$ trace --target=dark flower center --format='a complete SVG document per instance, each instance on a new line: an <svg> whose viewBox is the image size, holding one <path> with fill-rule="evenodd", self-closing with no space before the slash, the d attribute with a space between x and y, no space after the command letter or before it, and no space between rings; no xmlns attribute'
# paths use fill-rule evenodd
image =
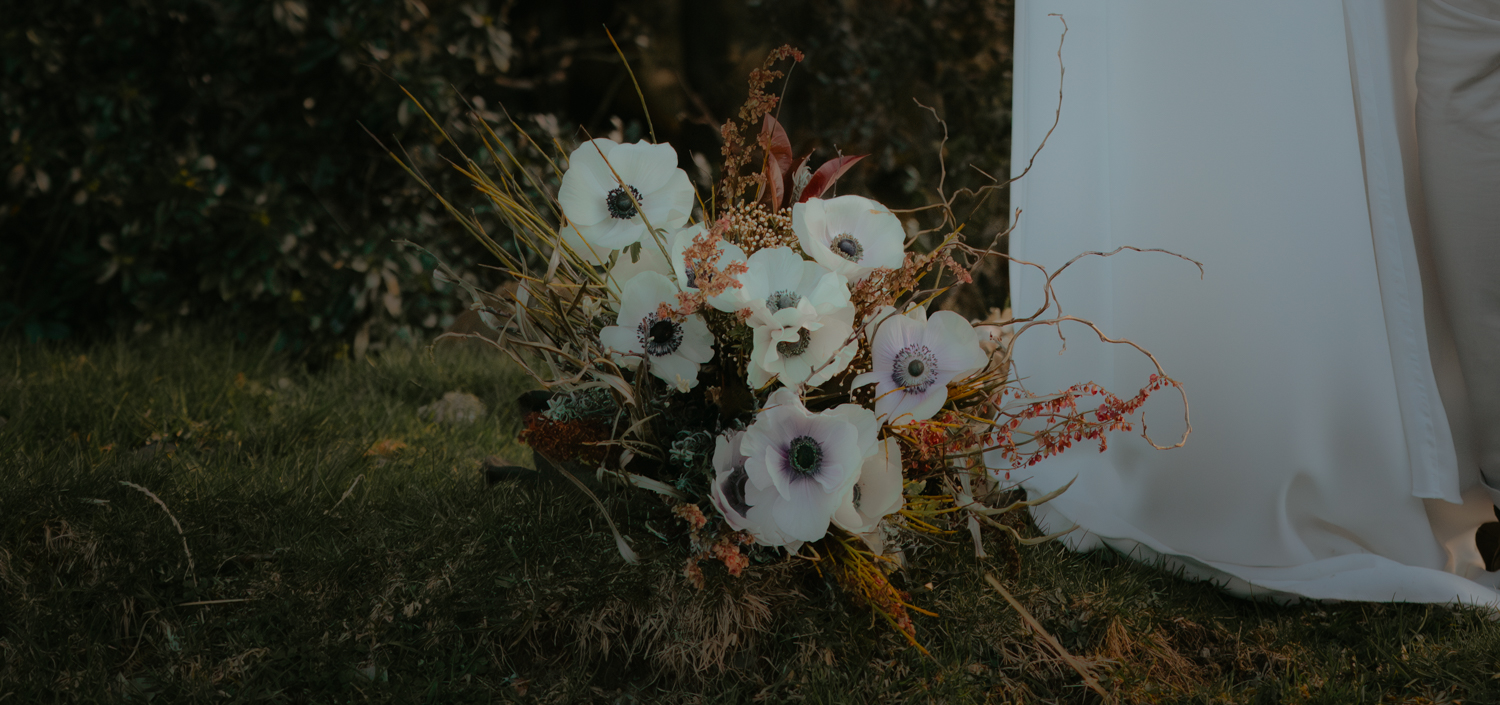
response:
<svg viewBox="0 0 1500 705"><path fill-rule="evenodd" d="M773 314L782 309L796 307L800 302L802 298L800 293L790 290L781 290L772 294L767 298L766 303L769 310Z"/></svg>
<svg viewBox="0 0 1500 705"><path fill-rule="evenodd" d="M792 471L802 477L811 477L817 474L821 467L823 456L823 452L819 443L809 436L804 435L793 439L789 446L788 456Z"/></svg>
<svg viewBox="0 0 1500 705"><path fill-rule="evenodd" d="M924 394L935 381L938 373L935 355L925 346L917 344L906 347L898 352L893 359L891 380L898 387L904 388L907 393Z"/></svg>
<svg viewBox="0 0 1500 705"><path fill-rule="evenodd" d="M656 357L671 354L680 346L683 336L681 324L672 320L659 318L654 312L644 317L638 327L638 339L644 351L650 356Z"/></svg>
<svg viewBox="0 0 1500 705"><path fill-rule="evenodd" d="M611 217L618 219L627 219L635 217L638 213L636 204L641 202L641 195L635 187L627 185L613 189L606 197L606 205Z"/></svg>
<svg viewBox="0 0 1500 705"><path fill-rule="evenodd" d="M797 341L790 341L778 342L776 346L777 353L782 357L796 357L801 355L808 349L810 342L810 331L806 328L799 329L799 336Z"/></svg>
<svg viewBox="0 0 1500 705"><path fill-rule="evenodd" d="M750 507L746 499L746 484L748 480L748 476L744 466L740 465L733 469L723 482L722 488L724 496L730 507L742 517L746 516Z"/></svg>
<svg viewBox="0 0 1500 705"><path fill-rule="evenodd" d="M864 249L861 243L848 233L844 233L835 237L830 244L830 249L837 254L852 262L859 262L862 258Z"/></svg>
<svg viewBox="0 0 1500 705"><path fill-rule="evenodd" d="M861 485L857 484L853 487L852 500L853 505L856 509L860 508L862 497L862 489Z"/></svg>

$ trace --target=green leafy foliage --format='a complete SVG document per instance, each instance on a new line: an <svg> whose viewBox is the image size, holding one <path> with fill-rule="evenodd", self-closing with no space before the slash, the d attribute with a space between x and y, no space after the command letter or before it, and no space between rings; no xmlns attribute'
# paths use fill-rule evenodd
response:
<svg viewBox="0 0 1500 705"><path fill-rule="evenodd" d="M186 317L218 317L243 338L278 333L282 348L340 348L358 340L420 337L446 323L465 302L429 280L430 264L391 242L403 238L423 243L469 275L486 255L451 221L425 189L391 163L372 135L389 144L406 144L414 161L440 190L455 191L458 182L434 146L434 129L400 91L406 85L450 131L464 133L467 98L490 120L502 120L482 98L521 63L501 5L414 0L352 0L334 3L159 0L131 2L66 0L9 7L0 36L0 125L0 232L0 329L23 331L30 339L63 337L72 332L166 323Z"/></svg>

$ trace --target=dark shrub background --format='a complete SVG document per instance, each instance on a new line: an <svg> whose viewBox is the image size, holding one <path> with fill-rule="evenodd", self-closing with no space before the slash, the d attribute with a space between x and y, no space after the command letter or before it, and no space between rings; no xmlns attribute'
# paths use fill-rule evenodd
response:
<svg viewBox="0 0 1500 705"><path fill-rule="evenodd" d="M675 145L685 169L701 182L718 163L717 127L745 98L745 75L774 46L789 42L807 54L791 74L781 117L799 154L871 153L839 186L900 208L929 203L939 172L940 125L914 99L933 107L948 121L948 187L978 186L1008 170L1011 4L1010 0L829 2L694 0L535 2L412 0L217 0L57 0L10 7L0 37L0 333L36 340L84 338L207 320L242 340L274 340L277 347L322 360L400 340L427 340L465 307L454 291L432 287L431 262L393 244L400 237L423 243L487 288L498 284L483 251L449 221L435 200L389 159L376 141L403 146L426 176L464 207L484 208L442 158L456 156L400 91L404 85L469 149L478 152L479 140L465 128L465 99L492 121L502 121L501 105L536 138L570 147L587 134L635 140L646 136L645 113L604 28L612 30L640 80L659 139ZM1004 301L1003 267L992 267L974 290L949 303L975 317ZM1004 229L1004 195L988 200L969 220L971 242Z"/></svg>

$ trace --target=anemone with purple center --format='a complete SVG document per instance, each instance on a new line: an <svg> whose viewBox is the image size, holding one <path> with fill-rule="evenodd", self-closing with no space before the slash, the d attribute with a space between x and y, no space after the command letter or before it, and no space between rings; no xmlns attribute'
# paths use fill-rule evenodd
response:
<svg viewBox="0 0 1500 705"><path fill-rule="evenodd" d="M717 437L713 461L715 480L710 490L711 501L732 528L749 532L762 545L785 546L789 552L796 552L803 542L784 535L776 525L770 513L777 493L773 487L758 488L749 482L746 466L748 458L742 451L742 442L746 434L741 430Z"/></svg>
<svg viewBox="0 0 1500 705"><path fill-rule="evenodd" d="M824 537L836 511L841 507L859 479L865 460L877 453L879 425L871 411L850 403L817 414L808 411L794 391L784 388L773 393L742 440L747 486L759 491L771 490L769 519L781 536L803 541L813 541Z"/></svg>
<svg viewBox="0 0 1500 705"><path fill-rule="evenodd" d="M677 154L670 145L646 143L622 144L603 138L585 142L572 153L558 193L558 202L568 222L559 231L566 243L585 261L596 264L607 260L611 252L641 241L655 247L645 225L669 232L682 228L692 212L694 192L686 173L677 166Z"/></svg>
<svg viewBox="0 0 1500 705"><path fill-rule="evenodd" d="M915 308L907 315L901 315L892 307L886 306L870 317L867 327L869 332L872 371L858 376L852 382L853 387L876 384L875 412L886 423L898 425L931 418L946 403L949 382L970 375L984 368L988 360L978 341L978 334L966 320L953 312L939 311L928 317L923 309Z"/></svg>
<svg viewBox="0 0 1500 705"><path fill-rule="evenodd" d="M665 276L655 271L640 271L624 284L615 326L606 327L600 331L600 344L611 350L618 365L637 367L644 359L651 373L683 392L696 386L699 366L713 357L713 337L706 324L695 314L682 319L664 318L659 315L660 304L676 305L677 287Z"/></svg>

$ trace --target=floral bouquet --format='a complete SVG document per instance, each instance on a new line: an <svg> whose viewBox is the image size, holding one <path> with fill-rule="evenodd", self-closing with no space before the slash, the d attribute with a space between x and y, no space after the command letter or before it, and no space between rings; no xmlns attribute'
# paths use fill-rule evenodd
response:
<svg viewBox="0 0 1500 705"><path fill-rule="evenodd" d="M860 194L835 195L836 181L862 158L842 155L816 166L797 156L772 112L780 99L763 89L782 74L774 65L802 54L783 46L751 75L749 101L722 129L722 180L710 194L697 193L670 144L591 139L575 147L548 177L526 171L485 121L474 122L492 160L494 177L473 160L457 165L487 198L505 237L491 235L492 222L448 206L453 215L491 250L518 285L502 306L439 264L434 277L467 289L480 316L501 335L490 341L524 368L546 392L527 417L521 439L592 497L578 473L660 494L687 526L687 579L702 588L705 563L720 563L730 576L740 576L753 560L807 559L916 645L911 599L888 578L903 563L902 548L916 535L969 531L979 556L986 527L1030 544L1054 537L1025 538L1000 516L1051 497L990 504L1014 486L1011 473L1086 440L1104 447L1107 432L1133 429L1129 418L1153 391L1178 384L1159 371L1140 392L1124 399L1089 383L1040 397L1021 388L1008 365L1013 336L981 331L957 313L932 309L933 300L997 251L966 245L948 195L926 209L900 214ZM621 556L633 562L636 555L611 521ZM1017 331L1046 322L1038 314L1009 322ZM918 214L939 219L933 228L907 230Z"/></svg>

